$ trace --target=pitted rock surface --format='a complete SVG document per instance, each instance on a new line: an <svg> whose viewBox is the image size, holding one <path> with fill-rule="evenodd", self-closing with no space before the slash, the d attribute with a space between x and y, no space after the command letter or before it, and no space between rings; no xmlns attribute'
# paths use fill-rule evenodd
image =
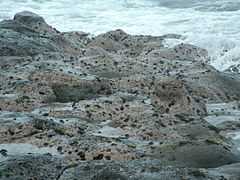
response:
<svg viewBox="0 0 240 180"><path fill-rule="evenodd" d="M182 36L172 34L160 36L136 35L131 35L119 29L95 36L80 31L76 32L60 32L52 27L40 16L31 12L25 11L16 14L13 20L7 20L0 22L0 151L0 179L21 180L31 179L42 180L50 179L57 180L79 179L88 180L155 180L159 179L174 180L190 179L195 180L239 180L238 168L240 159L239 147L236 146L238 139L230 138L240 127L238 122L240 93L240 79L236 73L218 71L209 64L208 52L204 49L188 44L180 44L173 47L164 46L165 38L173 38L178 39ZM23 148L13 151L17 145Z"/></svg>

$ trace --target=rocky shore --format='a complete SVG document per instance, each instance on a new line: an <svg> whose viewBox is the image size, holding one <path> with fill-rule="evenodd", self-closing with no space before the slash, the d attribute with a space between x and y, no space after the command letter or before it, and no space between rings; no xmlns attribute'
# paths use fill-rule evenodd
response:
<svg viewBox="0 0 240 180"><path fill-rule="evenodd" d="M112 31L93 37L84 32L60 32L46 23L44 19L35 13L25 11L16 14L13 20L7 20L0 22L0 173L0 179L7 180L183 180L240 180L240 153L236 143L231 135L240 130L240 75L229 72L220 72L210 65L207 51L198 47L188 44L180 44L170 48L164 46L164 40L181 38L181 36L172 34L162 36L130 35L121 30Z"/></svg>

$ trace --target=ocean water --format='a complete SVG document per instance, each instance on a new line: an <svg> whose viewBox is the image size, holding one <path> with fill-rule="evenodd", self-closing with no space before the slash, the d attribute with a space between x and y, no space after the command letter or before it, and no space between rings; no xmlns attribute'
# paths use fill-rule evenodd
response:
<svg viewBox="0 0 240 180"><path fill-rule="evenodd" d="M44 17L47 22L61 31L82 31L89 32L96 35L107 31L120 28L129 33L134 34L140 34L161 35L171 33L181 34L185 37L184 42L193 44L204 48L208 50L211 57L211 64L222 71L233 65L240 64L240 1L236 0L0 0L0 20L12 18L15 13L24 10L29 10L37 13ZM174 42L169 42L170 45Z"/></svg>

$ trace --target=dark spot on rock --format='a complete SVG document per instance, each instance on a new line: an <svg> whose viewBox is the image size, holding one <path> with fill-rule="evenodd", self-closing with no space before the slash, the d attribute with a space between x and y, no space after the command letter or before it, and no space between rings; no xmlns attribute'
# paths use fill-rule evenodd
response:
<svg viewBox="0 0 240 180"><path fill-rule="evenodd" d="M9 152L5 149L1 149L0 152L1 155L3 156L7 156L8 155L7 152Z"/></svg>
<svg viewBox="0 0 240 180"><path fill-rule="evenodd" d="M57 151L62 152L63 148L62 146L58 146L57 149Z"/></svg>
<svg viewBox="0 0 240 180"><path fill-rule="evenodd" d="M39 91L40 96L41 95L45 95L45 92Z"/></svg>
<svg viewBox="0 0 240 180"><path fill-rule="evenodd" d="M106 161L107 160L111 160L111 156L105 156Z"/></svg>
<svg viewBox="0 0 240 180"><path fill-rule="evenodd" d="M83 162L84 161L86 160L85 153L81 151L77 154Z"/></svg>
<svg viewBox="0 0 240 180"><path fill-rule="evenodd" d="M45 113L41 116L49 116L49 113Z"/></svg>
<svg viewBox="0 0 240 180"><path fill-rule="evenodd" d="M98 154L97 156L93 157L93 160L102 160L104 156L103 154Z"/></svg>
<svg viewBox="0 0 240 180"><path fill-rule="evenodd" d="M72 151L68 151L68 154L71 155L72 153Z"/></svg>
<svg viewBox="0 0 240 180"><path fill-rule="evenodd" d="M166 108L166 113L169 113L170 109L168 108Z"/></svg>

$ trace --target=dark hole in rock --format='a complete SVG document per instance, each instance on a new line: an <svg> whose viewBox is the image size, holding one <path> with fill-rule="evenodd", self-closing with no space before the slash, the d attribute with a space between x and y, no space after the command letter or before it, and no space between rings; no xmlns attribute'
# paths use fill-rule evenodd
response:
<svg viewBox="0 0 240 180"><path fill-rule="evenodd" d="M105 156L106 161L107 160L111 160L111 156Z"/></svg>
<svg viewBox="0 0 240 180"><path fill-rule="evenodd" d="M1 149L0 152L1 155L3 156L7 156L7 150L5 149Z"/></svg>
<svg viewBox="0 0 240 180"><path fill-rule="evenodd" d="M104 156L103 154L98 154L97 156L93 157L93 160L102 160Z"/></svg>
<svg viewBox="0 0 240 180"><path fill-rule="evenodd" d="M85 155L85 153L81 151L81 153L80 151L77 155L82 159L80 160L86 160Z"/></svg>

